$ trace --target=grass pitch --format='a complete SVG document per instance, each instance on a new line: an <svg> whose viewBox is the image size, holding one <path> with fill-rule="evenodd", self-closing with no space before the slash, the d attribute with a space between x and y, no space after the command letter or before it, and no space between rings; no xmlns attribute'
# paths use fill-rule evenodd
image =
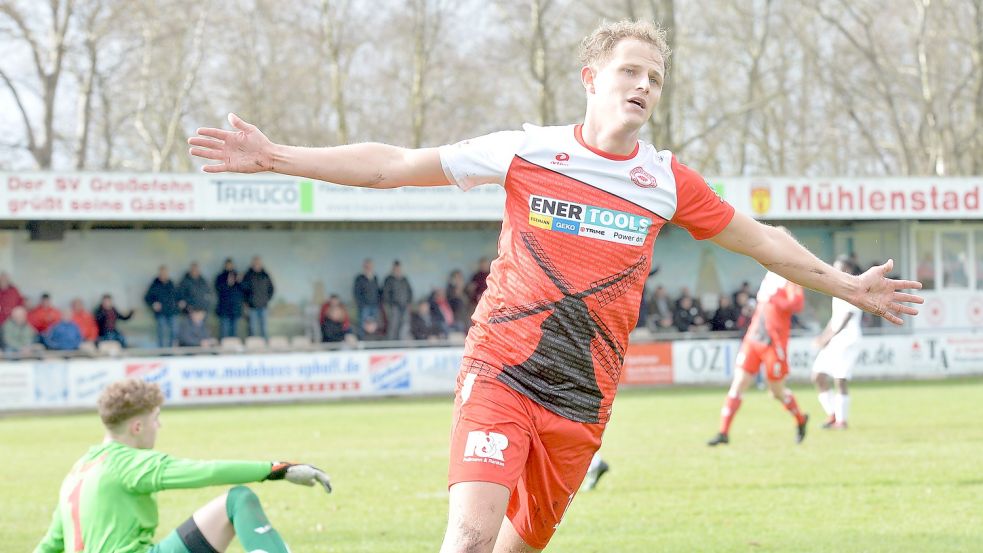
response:
<svg viewBox="0 0 983 553"><path fill-rule="evenodd" d="M796 387L798 401L813 417L805 443L795 446L793 421L780 405L762 392L749 392L732 429L732 445L711 449L703 443L715 433L724 389L670 389L621 392L601 451L612 467L595 491L579 494L548 550L560 552L926 552L983 551L983 379L854 385L850 431L820 431L823 415L812 390ZM436 552L446 520L446 471L451 398L163 411L159 449L177 456L196 458L291 459L314 463L329 471L335 485L334 495L278 482L254 485L271 519L296 552ZM81 452L102 437L97 415L0 418L0 452L5 465L0 484L0 551L30 551L46 530L61 479ZM159 495L162 537L220 490L165 491Z"/></svg>

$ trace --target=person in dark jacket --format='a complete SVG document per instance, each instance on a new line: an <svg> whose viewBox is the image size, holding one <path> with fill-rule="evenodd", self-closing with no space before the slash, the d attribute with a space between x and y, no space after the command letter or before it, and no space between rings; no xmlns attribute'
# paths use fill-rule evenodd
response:
<svg viewBox="0 0 983 553"><path fill-rule="evenodd" d="M215 278L215 288L217 296L216 313L219 319L220 333L221 338L237 336L237 324L243 313L243 289L241 281L242 277L235 268L232 258L226 258L223 271Z"/></svg>
<svg viewBox="0 0 983 553"><path fill-rule="evenodd" d="M255 255L252 259L250 267L243 276L242 283L244 301L249 308L249 335L267 338L267 308L274 294L274 286L270 275L266 272L260 257Z"/></svg>
<svg viewBox="0 0 983 553"><path fill-rule="evenodd" d="M740 313L740 308L733 304L731 296L726 294L720 294L718 308L710 321L710 329L713 331L723 331L738 330L737 323Z"/></svg>
<svg viewBox="0 0 983 553"><path fill-rule="evenodd" d="M429 301L422 301L415 305L414 312L410 314L410 335L413 340L429 340L432 338L440 337L441 333L434 323L431 310L431 305Z"/></svg>
<svg viewBox="0 0 983 553"><path fill-rule="evenodd" d="M212 290L205 278L201 274L198 262L192 262L186 274L185 274L178 287L178 293L179 307L189 315L192 310L197 310L206 313L211 309L214 299Z"/></svg>
<svg viewBox="0 0 983 553"><path fill-rule="evenodd" d="M407 324L409 311L413 298L412 289L408 280L402 273L401 263L397 260L393 264L391 273L385 280L383 287L382 301L386 319L386 333L388 341L401 339L403 327Z"/></svg>
<svg viewBox="0 0 983 553"><path fill-rule="evenodd" d="M152 281L144 298L145 302L153 311L157 327L157 345L162 348L173 346L176 340L177 328L177 317L179 310L177 289L169 276L168 268L163 264L158 271L158 276Z"/></svg>
<svg viewBox="0 0 983 553"><path fill-rule="evenodd" d="M204 310L193 308L188 312L188 317L182 320L178 334L178 345L181 347L210 347L215 345L216 343L205 323L206 314Z"/></svg>
<svg viewBox="0 0 983 553"><path fill-rule="evenodd" d="M94 314L98 330L98 341L118 341L122 347L126 348L126 342L125 337L117 327L118 320L129 320L133 315L132 309L125 315L118 311L114 305L112 296L109 294L103 294L99 307L95 310Z"/></svg>
<svg viewBox="0 0 983 553"><path fill-rule="evenodd" d="M321 312L320 325L322 338L322 342L342 342L347 340L352 331L347 311L337 295L332 295L322 308Z"/></svg>
<svg viewBox="0 0 983 553"><path fill-rule="evenodd" d="M353 288L353 295L359 320L359 338L363 337L361 323L366 319L373 319L377 321L380 317L380 306L382 294L378 279L374 271L374 265L372 259L367 258L363 261L362 272L355 278Z"/></svg>

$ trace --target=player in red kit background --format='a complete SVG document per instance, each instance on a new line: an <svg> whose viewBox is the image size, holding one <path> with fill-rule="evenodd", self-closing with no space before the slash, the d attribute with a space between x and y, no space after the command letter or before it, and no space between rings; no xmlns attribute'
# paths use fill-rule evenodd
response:
<svg viewBox="0 0 983 553"><path fill-rule="evenodd" d="M736 360L734 378L721 412L721 423L719 433L707 443L711 446L729 443L729 432L731 424L742 402L742 395L755 380L756 375L763 367L770 392L775 397L796 420L796 442L801 443L805 436L808 415L802 413L792 392L784 384L789 371L787 355L787 349L792 316L803 308L804 292L802 287L772 272L767 272L759 289L756 308Z"/></svg>
<svg viewBox="0 0 983 553"><path fill-rule="evenodd" d="M258 128L230 113L231 131L204 127L190 140L191 154L218 162L204 168L205 172L275 172L347 185L373 188L454 185L466 190L481 184L499 184L507 193L498 253L469 331L457 389L450 452L448 523L441 552L529 552L545 548L584 478L610 415L630 331L635 325L644 281L652 264L652 248L659 231L667 222L683 227L698 239L710 239L727 249L750 256L779 273L810 288L844 298L895 323L916 310L901 303L921 300L898 290L919 286L914 282L885 279L890 263L855 277L837 271L819 260L786 234L739 213L715 195L699 174L680 163L672 153L639 141L639 132L659 102L669 53L663 30L648 22L625 21L601 25L583 41L581 79L588 106L582 124L500 132L438 148L407 149L373 142L326 148L305 148L273 144Z"/></svg>

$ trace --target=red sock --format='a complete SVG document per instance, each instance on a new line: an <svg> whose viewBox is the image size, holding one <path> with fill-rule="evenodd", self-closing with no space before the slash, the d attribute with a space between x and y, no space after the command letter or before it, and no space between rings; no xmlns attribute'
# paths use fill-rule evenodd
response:
<svg viewBox="0 0 983 553"><path fill-rule="evenodd" d="M805 421L804 416L801 412L798 406L794 396L790 391L788 391L783 402L784 407L796 418L798 424L803 424Z"/></svg>
<svg viewBox="0 0 983 553"><path fill-rule="evenodd" d="M736 397L728 396L721 410L721 417L720 434L728 434L732 421L742 402L741 396Z"/></svg>

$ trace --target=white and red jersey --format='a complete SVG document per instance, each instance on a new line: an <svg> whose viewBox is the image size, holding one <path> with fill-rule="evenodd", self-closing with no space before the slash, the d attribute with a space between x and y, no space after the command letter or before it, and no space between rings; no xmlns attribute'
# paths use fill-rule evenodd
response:
<svg viewBox="0 0 983 553"><path fill-rule="evenodd" d="M629 156L617 156L589 147L582 139L580 126L547 127L525 126L523 131L500 132L440 148L440 159L448 179L463 189L486 183L499 183L506 189L506 204L497 258L492 265L487 288L477 307L465 347L464 372L493 376L555 413L575 421L593 423L608 421L630 332L635 325L644 282L649 273L654 240L666 221L684 227L697 239L711 238L731 221L734 210L711 190L701 175L679 163L671 153L640 142Z"/></svg>

